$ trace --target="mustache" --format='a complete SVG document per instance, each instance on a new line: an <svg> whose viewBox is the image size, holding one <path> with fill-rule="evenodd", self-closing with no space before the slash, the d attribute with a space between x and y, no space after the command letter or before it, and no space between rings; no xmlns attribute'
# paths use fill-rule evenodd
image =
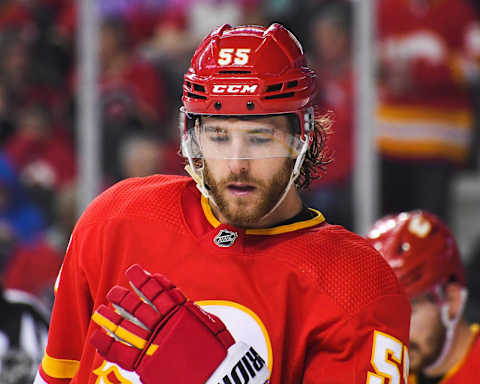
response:
<svg viewBox="0 0 480 384"><path fill-rule="evenodd" d="M265 183L261 180L251 177L247 174L239 174L237 175L230 175L227 177L223 179L218 182L218 185L223 187L230 183L240 183L255 184L263 188L264 184Z"/></svg>

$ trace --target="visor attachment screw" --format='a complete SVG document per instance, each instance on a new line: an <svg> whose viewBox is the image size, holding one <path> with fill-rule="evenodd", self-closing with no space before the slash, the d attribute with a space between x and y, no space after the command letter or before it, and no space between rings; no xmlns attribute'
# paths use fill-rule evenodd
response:
<svg viewBox="0 0 480 384"><path fill-rule="evenodd" d="M249 110L253 110L255 107L254 103L251 101L250 101L246 103L246 108Z"/></svg>
<svg viewBox="0 0 480 384"><path fill-rule="evenodd" d="M217 101L214 103L214 107L216 110L220 110L222 106L221 102Z"/></svg>

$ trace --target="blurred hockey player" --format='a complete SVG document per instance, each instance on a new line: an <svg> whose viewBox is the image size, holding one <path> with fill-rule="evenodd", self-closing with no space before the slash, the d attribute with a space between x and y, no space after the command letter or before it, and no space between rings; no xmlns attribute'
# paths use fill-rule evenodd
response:
<svg viewBox="0 0 480 384"><path fill-rule="evenodd" d="M463 315L467 295L467 291L463 267L453 234L437 217L424 211L413 211L392 216L388 216L376 222L368 234L368 239L375 248L380 251L393 269L410 298L412 305L412 311L410 335L410 384L438 383L447 384L468 384L478 382L480 362L480 324L468 324Z"/></svg>
<svg viewBox="0 0 480 384"><path fill-rule="evenodd" d="M377 117L377 129L378 149L381 156L381 177L382 215L417 209L425 209L446 221L449 217L451 201L451 183L457 169L465 165L472 144L473 112L469 87L478 77L478 66L480 54L480 30L479 17L470 0L383 0L377 2L379 90Z"/></svg>
<svg viewBox="0 0 480 384"><path fill-rule="evenodd" d="M403 383L408 370L407 347L411 304L385 261L365 240L343 228L327 224L321 212L304 206L297 190L307 187L324 165L325 120L315 114L316 81L314 72L308 67L302 47L292 33L277 23L266 27L221 25L204 39L196 51L184 79L180 130L182 151L191 177L157 175L124 180L99 196L84 213L75 227L60 276L46 353L34 384L89 383L263 383L380 383L389 378L392 383Z"/></svg>

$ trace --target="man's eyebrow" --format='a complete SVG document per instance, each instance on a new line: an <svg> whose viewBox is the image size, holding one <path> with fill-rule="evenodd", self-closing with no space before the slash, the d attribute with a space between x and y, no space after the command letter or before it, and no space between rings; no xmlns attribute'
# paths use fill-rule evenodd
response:
<svg viewBox="0 0 480 384"><path fill-rule="evenodd" d="M258 127L256 128L252 128L247 130L248 133L255 134L261 133L266 134L271 134L273 133L275 129L272 127Z"/></svg>
<svg viewBox="0 0 480 384"><path fill-rule="evenodd" d="M209 132L218 131L227 131L227 129L223 127L215 125L207 125L203 124L202 127L203 129Z"/></svg>

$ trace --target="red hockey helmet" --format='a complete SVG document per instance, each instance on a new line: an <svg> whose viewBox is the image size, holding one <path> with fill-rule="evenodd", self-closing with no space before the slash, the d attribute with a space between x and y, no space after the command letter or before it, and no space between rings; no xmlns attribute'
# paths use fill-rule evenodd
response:
<svg viewBox="0 0 480 384"><path fill-rule="evenodd" d="M220 26L205 38L194 54L188 72L184 75L183 94L183 102L185 114L230 115L261 115L295 113L299 116L301 136L313 130L313 110L309 109L313 104L317 88L315 74L307 65L301 45L292 33L276 22L267 28L259 26L247 26L233 27L227 24ZM307 110L310 114L306 115Z"/></svg>
<svg viewBox="0 0 480 384"><path fill-rule="evenodd" d="M435 292L436 288L449 282L454 281L464 286L466 285L463 267L456 242L452 233L442 221L432 214L422 211L414 211L395 215L387 216L377 221L367 235L367 239L383 256L392 268L409 296L413 297L424 293Z"/></svg>

